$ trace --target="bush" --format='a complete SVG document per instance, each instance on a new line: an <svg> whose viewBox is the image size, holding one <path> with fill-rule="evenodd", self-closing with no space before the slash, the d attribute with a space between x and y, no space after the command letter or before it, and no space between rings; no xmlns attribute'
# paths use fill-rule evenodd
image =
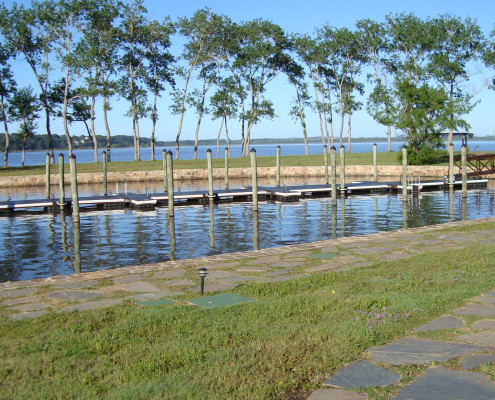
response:
<svg viewBox="0 0 495 400"><path fill-rule="evenodd" d="M409 165L430 165L439 163L443 162L448 154L445 150L434 149L424 146L417 152L410 146L408 146L407 151L407 160ZM402 161L402 152L398 152L398 158L401 163Z"/></svg>

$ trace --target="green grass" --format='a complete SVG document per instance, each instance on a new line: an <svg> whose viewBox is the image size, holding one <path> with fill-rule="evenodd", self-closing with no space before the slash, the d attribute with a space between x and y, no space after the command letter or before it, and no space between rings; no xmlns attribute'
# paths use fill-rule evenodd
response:
<svg viewBox="0 0 495 400"><path fill-rule="evenodd" d="M163 169L163 160L155 161L131 161L127 162L115 161L108 164L108 172L159 170ZM320 166L324 165L323 154L319 155L281 156L281 166ZM40 175L45 173L45 165L38 166L18 167L0 167L0 176ZM373 165L372 153L352 153L346 155L346 165ZM207 166L205 158L198 160L174 160L174 169L187 169L206 168ZM77 173L100 173L102 170L102 163L81 163L77 165ZM378 154L378 165L400 165L395 152L387 153ZM250 167L252 162L249 156L242 158L232 158L229 162L229 168ZM274 167L276 164L276 156L266 156L264 157L257 157L257 163L258 167ZM213 159L213 168L224 168L224 159ZM52 174L58 174L58 165L51 165L50 170ZM65 163L65 170L69 172L69 166ZM340 164L340 158L337 154L337 164Z"/></svg>
<svg viewBox="0 0 495 400"><path fill-rule="evenodd" d="M252 283L237 289L237 293L255 298L256 302L223 308L203 309L183 304L144 308L131 304L96 311L48 314L38 319L15 322L8 321L4 314L0 322L0 366L1 398L14 399L137 399L257 399L304 398L345 363L365 357L364 350L410 333L413 328L461 305L465 300L495 287L493 268L495 245L475 245L459 250L420 255L406 260L378 263L368 267L337 273L317 274L294 280L270 284ZM365 314L384 307L388 316L373 324ZM394 388L367 390L370 399L381 399L393 392ZM422 368L405 367L402 385L421 373ZM495 224L487 224L482 227L493 228Z"/></svg>

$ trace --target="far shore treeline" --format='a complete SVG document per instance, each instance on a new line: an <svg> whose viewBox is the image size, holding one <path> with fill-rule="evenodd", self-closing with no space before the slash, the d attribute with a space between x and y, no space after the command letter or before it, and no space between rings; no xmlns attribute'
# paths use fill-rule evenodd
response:
<svg viewBox="0 0 495 400"><path fill-rule="evenodd" d="M22 166L25 150L48 149L54 164L54 149L66 147L71 155L74 148L92 147L96 162L99 148L105 148L109 162L112 147L134 147L134 159L140 160L140 147L151 146L154 160L154 145L175 145L175 158L180 158L181 132L185 114L196 119L194 159L200 142L201 121L208 117L218 121L218 143L241 143L243 157L248 155L252 131L263 119L284 118L276 115L269 84L276 79L286 81L293 90L292 108L284 111L299 124L307 152L306 120L310 112L318 116L321 143L329 148L347 143L346 150L351 152L353 113L364 108L380 124L386 127L390 151L393 130L402 134L408 145L408 160L412 163L428 163L444 146L441 132L448 132L447 144L451 143L455 133L471 132L466 117L477 103L471 77L482 72L493 76L495 65L495 32L482 32L475 20L448 15L424 19L406 13L384 15L384 21L358 20L353 28L336 28L327 24L317 27L312 34L285 31L282 27L261 18L238 23L208 8L198 10L190 17L157 21L150 16L141 0L35 0L30 4L0 5L0 119L4 127L3 165L7 167L9 150L22 150ZM112 135L112 126L106 115L116 98L127 102L132 136ZM178 132L167 142L155 141L155 128L159 117L164 118L169 113L179 116ZM35 79L37 87L23 86L18 70L11 67L14 61L25 65ZM63 123L65 146L52 131L51 122L58 117ZM151 138L140 137L140 122L146 119L152 122ZM158 109L157 98L168 95L173 102L169 110ZM84 124L87 136L71 136L71 125ZM97 135L94 124L95 119L104 123L106 136ZM229 134L230 121L240 121L239 128ZM44 127L38 126L42 114Z"/></svg>

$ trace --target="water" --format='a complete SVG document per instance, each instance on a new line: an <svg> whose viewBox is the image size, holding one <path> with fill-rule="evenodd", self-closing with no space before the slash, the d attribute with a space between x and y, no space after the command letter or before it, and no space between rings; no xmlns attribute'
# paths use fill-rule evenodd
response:
<svg viewBox="0 0 495 400"><path fill-rule="evenodd" d="M111 157L112 161L134 161L134 149L130 148L117 148L111 150ZM26 153L25 165L28 166L45 164L46 151L35 151ZM281 144L281 155L305 155L304 144ZM94 161L93 150L87 149L76 149L74 152L78 163L91 163ZM471 150L495 151L495 141L471 141L468 145ZM258 156L275 156L277 144L252 145L256 150ZM372 152L373 142L357 142L352 144L351 152L354 153ZM21 166L21 152L9 153L8 165L12 167ZM180 148L180 159L184 160L193 158L193 146L184 146ZM202 159L206 159L206 153L207 149L211 149L213 153L213 157L216 157L216 146L198 146L198 158ZM322 154L322 143L309 143L308 148L309 154ZM141 160L151 160L151 148L141 148ZM231 157L235 158L241 156L241 145L233 145L231 148ZM387 142L377 142L377 152L387 152ZM392 142L392 151L398 151L403 146L403 142ZM163 147L159 147L155 149L155 159L161 159ZM55 151L56 157L61 153L64 154L64 159L68 161L68 151ZM460 150L461 141L454 141L454 147L455 151ZM225 145L220 147L220 158L223 158ZM170 150L175 153L175 148L166 148ZM338 142L334 142L338 152ZM98 156L101 162L101 149Z"/></svg>
<svg viewBox="0 0 495 400"><path fill-rule="evenodd" d="M467 201L462 200L461 193L435 192L420 193L417 197L411 197L404 204L401 197L389 194L360 196L354 195L339 200L337 208L333 208L329 198L306 199L293 203L260 202L259 213L253 213L250 203L237 203L176 207L173 223L168 219L166 207L148 211L119 210L105 211L91 211L82 213L79 226L73 224L72 217L49 214L0 217L0 281L29 279L62 274L71 274L76 271L87 271L197 257L222 253L260 249L377 232L469 219L493 217L495 209L495 190L469 190Z"/></svg>

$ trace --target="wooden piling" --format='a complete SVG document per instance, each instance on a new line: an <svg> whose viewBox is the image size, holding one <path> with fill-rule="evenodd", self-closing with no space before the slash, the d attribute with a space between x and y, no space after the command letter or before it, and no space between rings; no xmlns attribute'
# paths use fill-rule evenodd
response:
<svg viewBox="0 0 495 400"><path fill-rule="evenodd" d="M208 196L211 200L214 196L213 185L213 181L212 160L212 153L211 149L207 149L207 160L208 180Z"/></svg>
<svg viewBox="0 0 495 400"><path fill-rule="evenodd" d="M374 182L376 182L378 181L377 170L377 145L375 142L373 145L373 172Z"/></svg>
<svg viewBox="0 0 495 400"><path fill-rule="evenodd" d="M167 193L167 187L168 183L167 178L167 156L166 158L167 153L165 149L163 149L162 152L163 173L163 177L164 177L163 183L164 193Z"/></svg>
<svg viewBox="0 0 495 400"><path fill-rule="evenodd" d="M79 205L78 194L77 179L76 160L76 156L72 154L69 156L70 170L71 182L72 204L72 208L73 218L74 222L79 222Z"/></svg>
<svg viewBox="0 0 495 400"><path fill-rule="evenodd" d="M276 186L279 187L280 185L280 158L281 148L278 144L276 152Z"/></svg>
<svg viewBox="0 0 495 400"><path fill-rule="evenodd" d="M467 147L464 143L461 148L461 156L462 176L462 197L465 198L467 197Z"/></svg>
<svg viewBox="0 0 495 400"><path fill-rule="evenodd" d="M253 207L253 211L258 211L258 194L257 173L257 169L256 150L253 148L251 151L251 156L252 178L252 195Z"/></svg>
<svg viewBox="0 0 495 400"><path fill-rule="evenodd" d="M402 148L402 163L403 167L402 180L402 192L403 202L407 202L407 147L404 145Z"/></svg>
<svg viewBox="0 0 495 400"><path fill-rule="evenodd" d="M345 194L346 190L345 177L345 171L346 167L345 162L345 148L342 144L342 146L340 146L340 189L341 195Z"/></svg>
<svg viewBox="0 0 495 400"><path fill-rule="evenodd" d="M253 211L253 236L252 240L253 246L253 250L259 250L259 220L258 211Z"/></svg>
<svg viewBox="0 0 495 400"><path fill-rule="evenodd" d="M332 206L335 207L337 206L337 196L336 175L336 150L335 146L330 147L331 168L331 190Z"/></svg>
<svg viewBox="0 0 495 400"><path fill-rule="evenodd" d="M327 145L325 145L323 146L324 154L324 166L325 180L325 184L329 185L329 181L328 162L328 154Z"/></svg>
<svg viewBox="0 0 495 400"><path fill-rule="evenodd" d="M448 146L449 162L449 173L448 180L449 186L453 187L454 185L454 146L452 143Z"/></svg>
<svg viewBox="0 0 495 400"><path fill-rule="evenodd" d="M102 153L102 157L103 177L103 192L104 196L108 196L108 191L107 166L107 155L106 151L103 151Z"/></svg>
<svg viewBox="0 0 495 400"><path fill-rule="evenodd" d="M58 157L59 171L59 204L61 212L64 208L65 206L65 202L64 181L64 156L61 152Z"/></svg>
<svg viewBox="0 0 495 400"><path fill-rule="evenodd" d="M75 220L73 224L74 232L74 259L73 268L76 273L80 273L81 271L81 260L80 247L81 243L80 224L78 219L76 222Z"/></svg>
<svg viewBox="0 0 495 400"><path fill-rule="evenodd" d="M174 218L168 218L169 230L170 243L169 258L172 261L176 260L175 259L176 244L175 227L175 222Z"/></svg>
<svg viewBox="0 0 495 400"><path fill-rule="evenodd" d="M50 154L48 153L46 153L45 160L45 174L46 180L45 178L46 183L45 188L46 188L45 192L46 198L50 198Z"/></svg>
<svg viewBox="0 0 495 400"><path fill-rule="evenodd" d="M225 165L225 189L229 189L229 151L228 147L225 147L225 161L224 159Z"/></svg>
<svg viewBox="0 0 495 400"><path fill-rule="evenodd" d="M173 173L173 169L172 152L168 151L166 159L167 161L167 183L168 205L168 209L169 217L174 217L174 190Z"/></svg>

